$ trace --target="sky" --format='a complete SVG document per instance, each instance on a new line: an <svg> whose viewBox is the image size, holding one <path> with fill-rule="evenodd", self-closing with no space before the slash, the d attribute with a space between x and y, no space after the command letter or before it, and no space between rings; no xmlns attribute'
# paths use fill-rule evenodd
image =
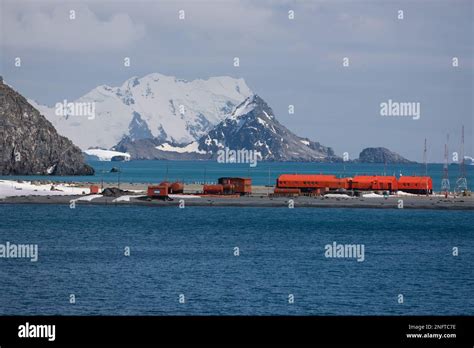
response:
<svg viewBox="0 0 474 348"><path fill-rule="evenodd" d="M474 0L372 0L368 1L308 0L293 1L277 0L148 1L144 0L49 1L0 0L0 73L8 83L25 96L43 104L52 105L64 99L74 100L99 85L117 86L133 76L142 76L156 72L188 80L226 75L244 79L250 88L271 106L278 120L295 133L332 147L339 156L347 152L350 158L357 158L362 148L384 146L412 160L422 161L424 138L428 140L428 162L443 162L445 135L450 134L450 153L460 150L461 126L465 126L465 154L473 157ZM381 116L381 104L390 101L404 103L419 103L420 117ZM124 67L124 57L130 57L130 67ZM234 57L239 57L240 67L234 67ZM288 105L294 105L294 114L288 112ZM185 19L179 19L180 10L184 10ZM15 66L16 58L21 58L21 66ZM349 64L343 64L346 57Z"/></svg>

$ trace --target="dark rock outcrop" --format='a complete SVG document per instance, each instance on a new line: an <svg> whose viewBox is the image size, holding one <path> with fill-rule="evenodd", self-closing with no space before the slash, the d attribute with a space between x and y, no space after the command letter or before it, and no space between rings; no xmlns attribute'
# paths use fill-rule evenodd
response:
<svg viewBox="0 0 474 348"><path fill-rule="evenodd" d="M123 190L116 187L112 187L110 188L105 188L102 192L101 194L106 197L119 197L123 195L132 194L134 193L126 190Z"/></svg>
<svg viewBox="0 0 474 348"><path fill-rule="evenodd" d="M398 164L405 164L416 163L405 158L398 154L387 149L383 147L379 147L375 148L366 148L360 153L359 158L356 162L363 163L377 163Z"/></svg>
<svg viewBox="0 0 474 348"><path fill-rule="evenodd" d="M94 169L85 163L81 150L68 139L58 134L52 124L22 96L6 84L0 82L0 175L94 175Z"/></svg>
<svg viewBox="0 0 474 348"><path fill-rule="evenodd" d="M153 138L153 136L147 124L142 118L140 114L138 112L134 111L132 120L129 125L129 135L132 140L145 139L149 138ZM165 135L165 140L166 138L166 133Z"/></svg>
<svg viewBox="0 0 474 348"><path fill-rule="evenodd" d="M115 156L111 157L111 160L112 162L117 161L125 161L128 159L124 156Z"/></svg>

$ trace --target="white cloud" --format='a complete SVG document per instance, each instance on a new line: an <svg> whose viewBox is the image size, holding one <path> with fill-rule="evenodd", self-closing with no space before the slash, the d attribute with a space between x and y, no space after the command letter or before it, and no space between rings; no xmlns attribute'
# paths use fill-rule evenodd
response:
<svg viewBox="0 0 474 348"><path fill-rule="evenodd" d="M25 6L21 12L15 7L14 2L5 2L3 6L2 17L4 32L2 41L7 46L35 49L36 48L83 52L108 49L120 49L143 37L145 33L145 27L141 24L134 23L127 13L114 13L110 17L101 19L84 4L73 3L69 4L61 3L56 3L54 7ZM75 19L70 19L70 10L75 11Z"/></svg>

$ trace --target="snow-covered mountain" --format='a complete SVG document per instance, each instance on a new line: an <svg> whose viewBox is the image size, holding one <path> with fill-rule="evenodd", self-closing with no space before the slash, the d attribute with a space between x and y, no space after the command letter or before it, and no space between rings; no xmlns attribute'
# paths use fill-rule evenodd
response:
<svg viewBox="0 0 474 348"><path fill-rule="evenodd" d="M94 105L93 112L82 116L72 112L65 116L57 112L56 106L49 107L30 101L54 126L61 135L66 136L83 149L94 147L109 149L125 138L131 141L154 138L158 142L167 142L175 144L186 144L198 139L206 134L239 104L253 93L242 79L236 79L226 76L186 81L156 73L152 73L141 78L134 77L126 81L121 87L99 86L77 100L71 101L75 106L88 105Z"/></svg>
<svg viewBox="0 0 474 348"><path fill-rule="evenodd" d="M252 95L239 104L228 116L205 135L198 140L182 146L166 142L165 143L152 139L142 139L134 141L126 138L116 146L116 150L130 153L133 159L218 159L219 155L228 150L235 151L247 150L258 154L258 160L283 161L340 161L331 148L298 136L279 123L272 110L263 99L256 95Z"/></svg>
<svg viewBox="0 0 474 348"><path fill-rule="evenodd" d="M187 81L155 73L140 78L134 77L128 80L120 87L99 86L77 100L64 102L60 110L61 102L53 107L49 107L32 102L37 109L50 120L59 133L70 138L83 149L97 148L130 154L131 159L215 159L218 155L219 150L248 150L260 154L260 160L289 161L328 161L339 160L331 148L323 146L306 138L298 137L281 124L276 119L271 108L259 97L252 92L243 79L236 79L229 77L212 77L206 80Z"/></svg>
<svg viewBox="0 0 474 348"><path fill-rule="evenodd" d="M213 159L218 155L218 151L226 148L237 151L243 149L259 152L261 160L282 161L338 161L339 159L331 148L305 138L301 138L290 131L277 120L272 110L263 99L257 95L253 95L236 107L232 114L220 123L206 135L199 140L199 150L208 152Z"/></svg>

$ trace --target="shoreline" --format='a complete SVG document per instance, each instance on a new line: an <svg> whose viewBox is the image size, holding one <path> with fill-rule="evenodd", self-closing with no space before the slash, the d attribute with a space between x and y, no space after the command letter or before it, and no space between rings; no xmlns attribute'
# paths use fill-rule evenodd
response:
<svg viewBox="0 0 474 348"><path fill-rule="evenodd" d="M474 197L461 197L454 199L450 198L432 197L400 197L378 198L365 198L357 197L353 198L319 197L279 197L257 196L247 196L231 198L209 197L205 196L185 198L181 197L166 201L155 199L139 198L133 195L123 195L121 200L116 197L97 197L90 200L80 200L91 196L67 195L69 196L19 196L0 199L0 204L36 204L69 205L74 199L76 206L87 205L134 206L161 207L178 207L182 198L186 207L192 207L196 206L207 207L265 207L289 209L289 199L294 201L294 209L301 208L352 208L357 209L361 208L376 209L395 209L399 210L408 209L449 210L474 210ZM399 200L403 200L403 209L399 208Z"/></svg>
<svg viewBox="0 0 474 348"><path fill-rule="evenodd" d="M101 194L90 194L88 184L78 182L68 183L49 183L43 182L39 185L30 184L11 181L3 181L3 196L0 189L0 204L43 204L70 205L72 200L77 205L114 205L164 207L178 207L180 200L184 200L185 207L201 206L206 207L279 207L288 209L289 201L293 200L295 208L340 208L399 209L459 210L474 210L474 196L455 197L451 195L447 198L439 195L409 195L401 193L386 198L369 192L366 197L351 197L344 195L331 194L326 196L298 196L294 197L282 196L272 196L274 187L266 186L252 185L252 194L248 196L229 196L205 195L201 194L203 186L199 184L186 184L182 195L172 195L170 200L152 199L146 197L147 184L141 183L121 183L120 189L129 192L122 192L113 196L105 196ZM116 183L103 183L103 189L117 187ZM61 190L50 191L52 185ZM400 200L403 204L403 208L399 208Z"/></svg>

